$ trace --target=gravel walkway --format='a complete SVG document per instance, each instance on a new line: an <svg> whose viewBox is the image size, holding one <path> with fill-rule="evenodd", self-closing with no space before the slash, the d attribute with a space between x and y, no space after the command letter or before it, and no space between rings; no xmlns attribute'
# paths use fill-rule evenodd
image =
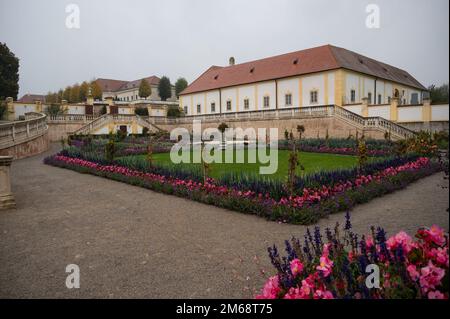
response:
<svg viewBox="0 0 450 319"><path fill-rule="evenodd" d="M293 235L301 236L307 228L300 226L279 224L256 217L201 204L104 179L42 164L43 155L13 162L12 185L18 209L0 212L0 298L92 298L232 298L251 297L255 288L260 288L264 280L259 274L261 268L271 274L273 271L267 258L266 247L274 243L281 244ZM352 213L353 226L358 231L367 233L370 225L383 225L389 234L401 230L412 232L422 225L438 224L448 231L449 219L449 198L448 181L444 181L441 173L413 183L406 189L357 207ZM67 289L65 267L73 263L79 265L81 272L81 289ZM320 221L319 225L326 228L344 220L343 212Z"/></svg>

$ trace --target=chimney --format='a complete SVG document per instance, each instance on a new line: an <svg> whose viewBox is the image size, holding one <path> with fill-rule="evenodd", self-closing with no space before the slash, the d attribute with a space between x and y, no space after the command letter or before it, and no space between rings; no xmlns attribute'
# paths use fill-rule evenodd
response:
<svg viewBox="0 0 450 319"><path fill-rule="evenodd" d="M234 57L230 57L229 60L229 66L234 66L235 64L235 58Z"/></svg>

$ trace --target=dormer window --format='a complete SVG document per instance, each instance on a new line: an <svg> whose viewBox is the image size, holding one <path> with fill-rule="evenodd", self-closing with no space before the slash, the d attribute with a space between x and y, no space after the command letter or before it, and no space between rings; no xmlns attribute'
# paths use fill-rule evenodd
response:
<svg viewBox="0 0 450 319"><path fill-rule="evenodd" d="M253 66L250 70L250 73L253 73L254 72L254 68Z"/></svg>
<svg viewBox="0 0 450 319"><path fill-rule="evenodd" d="M220 75L215 75L214 78L214 80L217 80L219 76Z"/></svg>
<svg viewBox="0 0 450 319"><path fill-rule="evenodd" d="M297 57L293 62L294 65L297 65L299 61L299 60Z"/></svg>

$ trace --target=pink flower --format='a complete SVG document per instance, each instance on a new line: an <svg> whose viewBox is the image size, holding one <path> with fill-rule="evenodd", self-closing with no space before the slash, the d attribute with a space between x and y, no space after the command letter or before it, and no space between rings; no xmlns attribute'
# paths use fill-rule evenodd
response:
<svg viewBox="0 0 450 319"><path fill-rule="evenodd" d="M320 258L320 262L316 269L317 270L321 271L325 277L327 277L331 274L333 265L333 261L332 261L328 258L329 254L329 250L330 244L325 244L323 248L322 256Z"/></svg>
<svg viewBox="0 0 450 319"><path fill-rule="evenodd" d="M431 241L433 241L436 245L441 246L446 243L445 242L444 231L439 227L435 225L434 225L429 229L428 233L430 237Z"/></svg>
<svg viewBox="0 0 450 319"><path fill-rule="evenodd" d="M409 253L409 252L412 248L412 241L411 237L404 232L402 231L387 240L387 246L392 250L393 250L400 246L402 247L405 253Z"/></svg>
<svg viewBox="0 0 450 319"><path fill-rule="evenodd" d="M419 279L420 275L418 271L417 270L416 266L415 266L411 264L407 268L407 270L411 278L415 281L417 281Z"/></svg>
<svg viewBox="0 0 450 319"><path fill-rule="evenodd" d="M434 290L436 291L430 291L428 294L428 299L445 299L444 293L443 295L439 290Z"/></svg>
<svg viewBox="0 0 450 319"><path fill-rule="evenodd" d="M294 276L294 277L301 273L302 272L304 267L302 263L301 263L299 259L295 259L290 262L290 267L291 271Z"/></svg>
<svg viewBox="0 0 450 319"><path fill-rule="evenodd" d="M256 299L276 299L278 296L279 291L280 293L279 281L278 276L274 276L269 278L264 287L261 295L256 296Z"/></svg>
<svg viewBox="0 0 450 319"><path fill-rule="evenodd" d="M334 298L333 294L329 291L325 291L318 289L320 290L316 290L316 292L314 294L314 299L334 299Z"/></svg>
<svg viewBox="0 0 450 319"><path fill-rule="evenodd" d="M421 271L421 275L419 281L421 287L424 292L426 292L432 289L434 289L441 283L441 279L445 276L445 270L438 267L434 266L431 260L430 260L428 264L428 266L422 268Z"/></svg>

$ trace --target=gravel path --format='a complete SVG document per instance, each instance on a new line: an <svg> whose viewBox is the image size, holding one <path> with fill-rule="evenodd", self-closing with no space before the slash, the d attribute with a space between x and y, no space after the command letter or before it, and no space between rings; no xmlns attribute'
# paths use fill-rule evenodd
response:
<svg viewBox="0 0 450 319"><path fill-rule="evenodd" d="M12 185L18 209L0 212L0 298L91 298L232 298L251 297L253 289L260 288L265 279L258 273L264 268L269 274L273 272L267 257L266 247L274 243L281 245L286 238L303 235L306 227L269 222L263 219L197 203L104 179L42 164L43 155L13 162ZM444 181L441 173L413 183L406 189L357 207L352 213L353 226L358 231L367 233L370 225L383 225L389 234L401 230L412 232L422 225L438 224L448 231L449 219L448 181ZM81 289L67 289L65 267L73 263L79 265L81 272ZM319 225L326 228L344 220L343 212L320 221Z"/></svg>

